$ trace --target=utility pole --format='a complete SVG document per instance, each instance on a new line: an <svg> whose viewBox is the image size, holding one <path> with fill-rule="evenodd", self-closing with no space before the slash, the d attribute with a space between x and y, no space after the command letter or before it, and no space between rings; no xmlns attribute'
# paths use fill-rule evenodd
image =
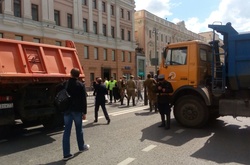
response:
<svg viewBox="0 0 250 165"><path fill-rule="evenodd" d="M155 38L155 59L157 62L155 65L155 74L157 74L157 67L159 59L158 60L157 51L157 39L158 31L155 27L153 31L154 32Z"/></svg>

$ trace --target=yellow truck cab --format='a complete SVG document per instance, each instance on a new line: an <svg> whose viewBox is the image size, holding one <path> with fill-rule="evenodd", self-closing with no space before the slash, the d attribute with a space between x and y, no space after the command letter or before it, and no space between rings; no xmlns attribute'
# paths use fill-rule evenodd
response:
<svg viewBox="0 0 250 165"><path fill-rule="evenodd" d="M195 41L190 41L168 44L164 52L161 64L159 68L159 74L164 74L166 80L172 84L174 91L171 95L171 101L174 106L174 114L177 121L186 126L191 127L199 127L203 125L207 121L209 116L208 111L206 106L211 104L210 95L206 84L211 77L211 56L212 52L211 47L207 44L200 41L194 40Z"/></svg>

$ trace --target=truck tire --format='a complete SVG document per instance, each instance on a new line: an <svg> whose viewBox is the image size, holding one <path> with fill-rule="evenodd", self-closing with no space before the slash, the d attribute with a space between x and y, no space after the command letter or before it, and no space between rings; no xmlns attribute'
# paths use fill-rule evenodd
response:
<svg viewBox="0 0 250 165"><path fill-rule="evenodd" d="M174 115L176 120L182 125L188 127L195 128L199 128L205 125L207 122L209 118L209 116L208 109L203 101L199 98L195 96L189 95L185 96L184 96L177 100L177 101L174 106Z"/></svg>

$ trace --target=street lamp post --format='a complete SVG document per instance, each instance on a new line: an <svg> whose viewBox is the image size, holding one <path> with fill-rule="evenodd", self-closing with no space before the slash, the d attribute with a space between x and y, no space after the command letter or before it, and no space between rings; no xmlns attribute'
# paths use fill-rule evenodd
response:
<svg viewBox="0 0 250 165"><path fill-rule="evenodd" d="M157 50L157 41L158 29L154 28L153 32L155 36L155 60L157 60L157 63L155 65L155 72L157 75L157 67L158 63Z"/></svg>

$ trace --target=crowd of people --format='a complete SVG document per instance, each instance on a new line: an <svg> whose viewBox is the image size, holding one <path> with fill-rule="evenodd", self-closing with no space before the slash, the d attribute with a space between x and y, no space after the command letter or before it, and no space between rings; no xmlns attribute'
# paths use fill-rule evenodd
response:
<svg viewBox="0 0 250 165"><path fill-rule="evenodd" d="M135 80L133 75L130 76L128 81L126 76L122 76L118 81L111 77L110 76L110 80L104 79L104 80L100 77L96 77L96 78L92 85L94 89L93 95L95 96L94 121L96 124L98 121L98 113L100 105L108 124L110 124L111 120L107 111L106 104L112 104L118 102L120 102L121 107L125 105L124 100L125 97L127 101L126 106L130 107L130 103L132 100L132 106L136 106L136 103L145 99L147 99L149 103L149 107L150 111L159 112L161 117L161 125L158 126L166 129L170 129L170 114L171 110L169 98L169 93L173 93L173 89L170 82L166 81L164 75L159 75L153 78L151 74L148 74L146 80L143 81L140 76ZM64 122L65 126L62 143L63 143L63 160L68 160L75 156L71 154L70 149L70 138L71 130L73 122L74 122L76 130L76 135L79 152L82 152L88 150L90 146L84 142L83 133L82 120L86 120L87 108L86 89L84 83L78 80L80 72L76 67L71 70L71 78L67 82L67 90L71 97L71 102L67 111L64 112ZM66 87L66 81L62 86ZM143 92L146 97L141 96Z"/></svg>
<svg viewBox="0 0 250 165"><path fill-rule="evenodd" d="M126 76L121 77L118 81L114 80L112 76L108 82L106 78L104 82L99 82L105 84L103 87L106 87L106 91L105 95L109 95L110 101L108 104L112 104L113 99L115 104L118 100L122 105L126 105L124 103L124 98L127 97L127 106L129 106L132 99L132 105L135 106L136 102L135 98L137 97L137 102L143 101L142 91L144 91L148 100L150 112L154 111L156 113L160 112L161 120L161 125L158 126L166 129L170 129L170 114L171 110L169 98L169 93L173 92L172 84L165 80L165 78L163 74L154 77L150 74L148 74L146 79L144 82L139 76L135 81L133 75L130 75L130 79L126 81ZM107 111L103 102L102 108L104 114L109 124L110 120L107 114ZM95 94L98 90L96 81L93 85ZM99 108L99 104L100 103L96 102L95 107L95 115ZM101 78L96 79L101 81ZM97 118L94 120L97 121Z"/></svg>

